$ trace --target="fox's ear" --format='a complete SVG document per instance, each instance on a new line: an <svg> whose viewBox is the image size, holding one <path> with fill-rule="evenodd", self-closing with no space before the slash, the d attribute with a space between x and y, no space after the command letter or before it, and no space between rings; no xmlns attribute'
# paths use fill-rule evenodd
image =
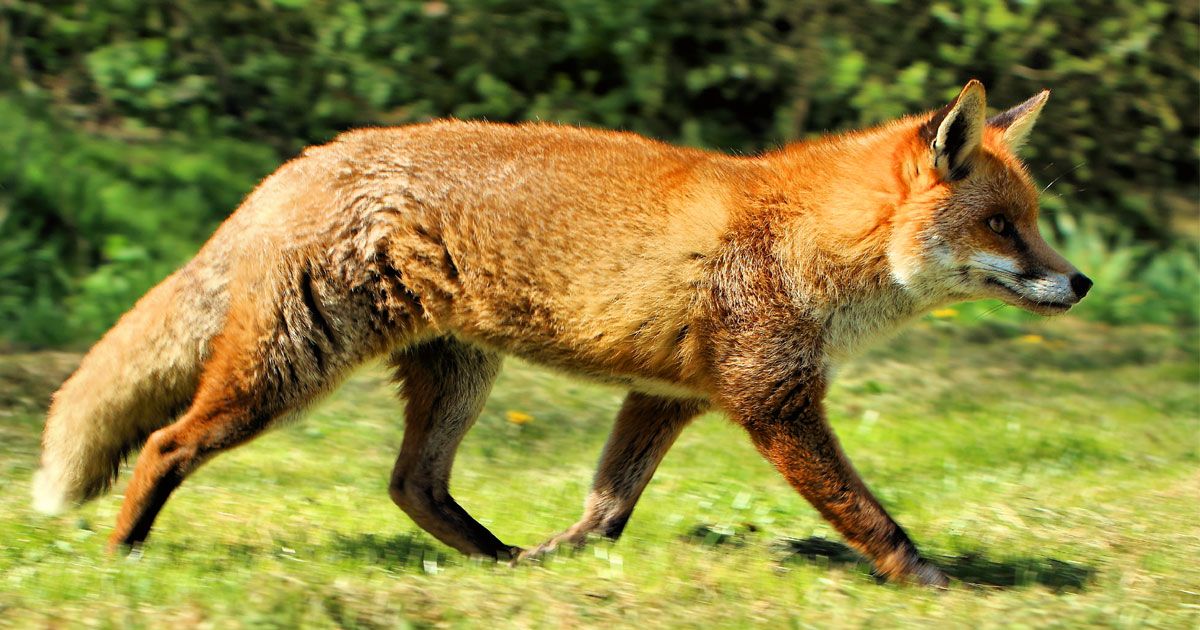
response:
<svg viewBox="0 0 1200 630"><path fill-rule="evenodd" d="M1050 90L1044 90L1020 104L987 120L988 126L1004 130L1003 137L1010 150L1015 151L1024 145L1050 95Z"/></svg>
<svg viewBox="0 0 1200 630"><path fill-rule="evenodd" d="M970 162L981 146L986 116L986 97L983 85L978 80L970 80L951 104L935 113L922 129L922 137L926 138L931 148L934 165L945 181L953 181L965 177L969 170Z"/></svg>

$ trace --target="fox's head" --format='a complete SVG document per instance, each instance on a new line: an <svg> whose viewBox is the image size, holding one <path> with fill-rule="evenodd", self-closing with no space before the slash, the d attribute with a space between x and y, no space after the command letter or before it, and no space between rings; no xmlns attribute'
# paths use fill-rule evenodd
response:
<svg viewBox="0 0 1200 630"><path fill-rule="evenodd" d="M1005 112L987 119L985 89L973 79L948 106L928 116L918 128L916 143L904 162L902 177L908 180L909 199L898 212L888 256L894 278L911 290L936 294L936 298L958 301L991 297L1039 314L1061 314L1085 297L1093 282L1047 244L1038 230L1038 191L1015 151L1025 142L1050 93L1046 90Z"/></svg>

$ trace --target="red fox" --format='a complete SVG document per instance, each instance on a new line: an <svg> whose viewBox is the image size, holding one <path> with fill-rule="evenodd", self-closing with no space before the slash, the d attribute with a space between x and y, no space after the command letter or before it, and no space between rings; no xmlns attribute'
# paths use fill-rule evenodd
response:
<svg viewBox="0 0 1200 630"><path fill-rule="evenodd" d="M637 135L540 123L512 125L450 120L348 132L326 145L309 148L265 179L188 264L147 293L92 349L52 399L34 489L35 507L50 513L95 497L111 485L123 456L142 447L110 543L115 548L142 544L169 495L201 464L298 414L370 357L386 357L406 399L404 438L390 480L389 497L421 527L462 553L517 561L584 541L591 534L617 539L662 457L691 419L713 407L745 429L756 448L883 576L937 586L948 584L859 479L825 418L822 401L835 368L869 341L938 306L988 296L1040 314L1062 314L1086 295L1092 282L1047 245L1037 230L1038 192L1015 153L1030 133L1049 92L987 119L984 87L971 80L945 108L869 129L804 141L751 157L669 146ZM448 482L456 449L483 406L504 353L630 389L603 452L583 516L573 527L527 551L502 542L451 498Z"/></svg>

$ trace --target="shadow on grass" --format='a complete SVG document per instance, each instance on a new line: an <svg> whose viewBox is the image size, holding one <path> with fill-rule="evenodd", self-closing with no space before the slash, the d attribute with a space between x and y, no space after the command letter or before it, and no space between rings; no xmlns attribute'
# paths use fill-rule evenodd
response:
<svg viewBox="0 0 1200 630"><path fill-rule="evenodd" d="M395 568L403 567L421 570L423 563L431 561L441 564L445 561L444 555L440 553L438 547L426 537L415 533L406 533L388 537L369 534L346 535L335 533L330 543L330 552L338 557L378 565L383 565Z"/></svg>
<svg viewBox="0 0 1200 630"><path fill-rule="evenodd" d="M316 559L329 562L348 562L407 572L421 572L428 569L430 563L441 565L447 564L447 554L428 538L416 533L408 533L389 536L370 534L345 535L334 531L328 544L311 544L277 540L271 545L256 545L241 543L211 543L212 549L198 548L194 545L173 542L159 543L146 553L192 562L207 563L206 570L217 573L243 568L268 557L279 557L293 559Z"/></svg>
<svg viewBox="0 0 1200 630"><path fill-rule="evenodd" d="M1084 590L1096 572L1092 567L1052 559L1034 558L1014 558L1001 561L991 560L981 554L970 553L957 556L933 556L928 559L948 575L968 585L995 588L1006 588L1039 585L1056 590ZM865 558L844 544L817 537L803 539L783 539L772 546L784 556L782 562L813 562L833 566L854 566L870 572L872 566Z"/></svg>
<svg viewBox="0 0 1200 630"><path fill-rule="evenodd" d="M199 544L192 542L160 541L156 542L152 540L144 550L131 551L124 549L113 556L114 559L136 561L144 556L152 558L164 558L169 562L185 563L201 567L205 573L219 574L241 570L253 565L265 554L269 554L271 550L258 545L243 543L223 543L207 540Z"/></svg>

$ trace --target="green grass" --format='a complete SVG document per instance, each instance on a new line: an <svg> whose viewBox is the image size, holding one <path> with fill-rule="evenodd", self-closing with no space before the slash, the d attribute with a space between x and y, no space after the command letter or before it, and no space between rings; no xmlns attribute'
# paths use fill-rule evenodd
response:
<svg viewBox="0 0 1200 630"><path fill-rule="evenodd" d="M47 520L26 506L45 394L71 365L71 355L0 356L0 626L207 627L393 627L400 626L571 627L790 627L948 625L954 627L1019 626L1197 627L1200 622L1200 366L1194 335L1156 327L1109 328L1064 318L1043 323L964 326L930 318L900 339L845 367L829 399L830 415L849 454L878 496L929 556L956 579L947 593L875 582L867 567L755 452L738 428L710 413L684 433L649 486L621 541L520 568L480 564L453 553L416 528L387 498L386 483L402 432L401 410L382 369L369 366L305 419L214 460L188 481L169 503L139 559L106 556L102 549L120 502L120 490L70 515ZM481 420L463 445L452 487L460 501L507 542L528 547L576 519L620 393L510 361ZM523 426L505 420L510 409L534 416Z"/></svg>

